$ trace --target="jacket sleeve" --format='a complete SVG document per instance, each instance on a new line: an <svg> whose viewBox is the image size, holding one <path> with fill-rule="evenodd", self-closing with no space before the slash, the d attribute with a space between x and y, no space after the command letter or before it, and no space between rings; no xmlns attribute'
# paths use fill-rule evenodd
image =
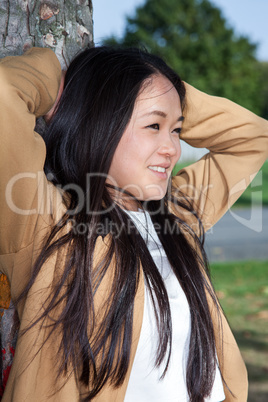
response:
<svg viewBox="0 0 268 402"><path fill-rule="evenodd" d="M180 171L172 181L175 188L180 190L192 200L206 230L216 223L220 218L244 191L268 157L268 122L240 106L226 99L207 95L186 84L186 109L181 138L193 147L206 148L210 151L197 162Z"/></svg>
<svg viewBox="0 0 268 402"><path fill-rule="evenodd" d="M46 49L33 48L25 54L21 56L6 57L0 61L0 134L1 138L0 155L0 256L12 254L29 245L33 240L36 229L39 212L40 196L39 192L46 180L43 170L46 152L44 141L34 130L36 117L44 115L52 106L57 95L61 74L61 67L53 51Z"/></svg>

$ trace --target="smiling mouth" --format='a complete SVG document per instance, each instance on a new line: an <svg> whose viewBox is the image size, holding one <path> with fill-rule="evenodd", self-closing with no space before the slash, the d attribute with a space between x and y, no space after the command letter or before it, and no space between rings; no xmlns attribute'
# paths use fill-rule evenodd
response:
<svg viewBox="0 0 268 402"><path fill-rule="evenodd" d="M166 172L166 168L158 166L149 166L148 168L151 170L162 173L165 173Z"/></svg>

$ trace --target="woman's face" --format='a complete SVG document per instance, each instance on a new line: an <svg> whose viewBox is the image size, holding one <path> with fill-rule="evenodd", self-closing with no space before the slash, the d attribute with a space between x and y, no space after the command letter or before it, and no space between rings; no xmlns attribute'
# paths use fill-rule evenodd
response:
<svg viewBox="0 0 268 402"><path fill-rule="evenodd" d="M169 179L173 168L180 156L181 150L180 145L179 134L183 120L179 95L170 81L165 77L161 75L155 75L150 78L137 98L131 119L121 139L115 152L109 172L110 178L108 182L130 192L133 195L140 200L158 200L163 198L166 193ZM136 209L131 202L126 200L126 196L124 196L124 206L131 209Z"/></svg>

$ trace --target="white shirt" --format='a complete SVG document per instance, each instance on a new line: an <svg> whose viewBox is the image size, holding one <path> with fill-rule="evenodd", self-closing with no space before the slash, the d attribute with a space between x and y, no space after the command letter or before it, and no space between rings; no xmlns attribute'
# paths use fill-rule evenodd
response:
<svg viewBox="0 0 268 402"><path fill-rule="evenodd" d="M159 368L154 367L156 352L158 345L158 334L153 306L149 293L148 287L145 284L145 291L144 314L140 337L128 385L124 401L127 402L146 402L150 401L157 402L188 402L189 398L186 385L186 368L190 337L191 326L189 306L185 295L171 267L161 243L158 237L148 212L142 212L126 211L133 221L145 241L149 251L162 277L168 294L171 312L172 324L172 342L171 357L168 369L165 376L161 381L160 379L165 367L165 358ZM206 398L204 402L222 402L225 398L222 382L218 368L217 367L214 384L210 398Z"/></svg>

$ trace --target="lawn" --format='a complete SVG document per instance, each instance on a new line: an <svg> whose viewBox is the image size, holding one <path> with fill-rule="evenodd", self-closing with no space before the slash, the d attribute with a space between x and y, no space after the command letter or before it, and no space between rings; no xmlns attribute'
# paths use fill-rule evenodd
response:
<svg viewBox="0 0 268 402"><path fill-rule="evenodd" d="M211 265L212 280L223 308L240 348L248 369L250 386L248 402L268 402L268 261L253 262L221 263Z"/></svg>
<svg viewBox="0 0 268 402"><path fill-rule="evenodd" d="M260 171L254 179L251 184L242 195L239 199L234 205L234 207L250 207L253 201L259 205L261 201L264 206L268 206L268 161L266 161ZM186 162L184 163L180 163L176 165L172 173L175 174L181 169L191 164L191 162Z"/></svg>

